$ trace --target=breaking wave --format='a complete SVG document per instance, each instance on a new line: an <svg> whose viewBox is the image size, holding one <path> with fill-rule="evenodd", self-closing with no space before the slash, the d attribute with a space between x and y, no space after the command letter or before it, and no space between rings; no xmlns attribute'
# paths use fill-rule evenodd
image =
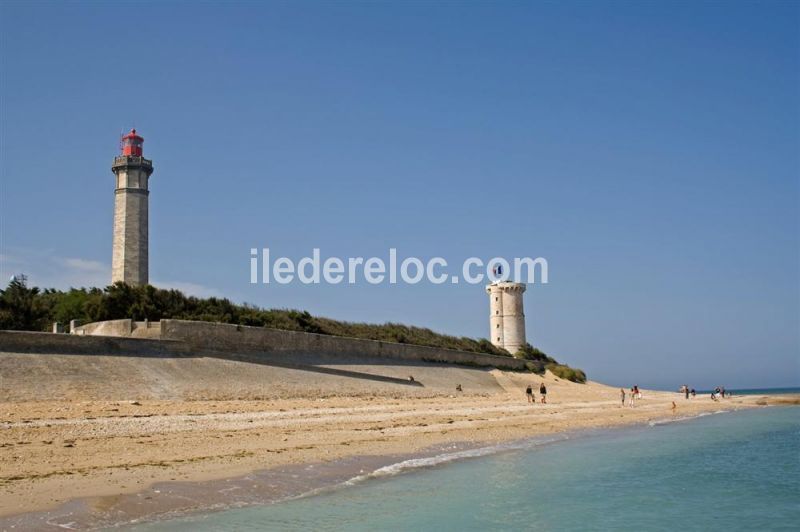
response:
<svg viewBox="0 0 800 532"><path fill-rule="evenodd" d="M708 416L731 412L735 411L735 409L731 409L729 410L719 410L712 412L701 412L695 415L658 419L660 420L652 420L648 422L648 426L652 427L669 424L676 422L685 421L696 419Z"/></svg>

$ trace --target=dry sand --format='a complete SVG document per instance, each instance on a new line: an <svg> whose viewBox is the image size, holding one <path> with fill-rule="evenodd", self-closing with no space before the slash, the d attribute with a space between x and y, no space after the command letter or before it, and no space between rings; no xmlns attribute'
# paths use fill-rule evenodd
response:
<svg viewBox="0 0 800 532"><path fill-rule="evenodd" d="M379 382L369 379L217 360L195 359L191 361L60 355L0 355L0 517L0 529L9 524L8 516L54 508L74 498L87 498L90 510L100 512L120 502L120 494L138 492L159 481L204 481L245 475L250 472L294 464L327 463L350 457L406 455L448 443L476 445L579 429L617 426L767 404L764 397L742 396L715 402L706 396L688 400L678 393L645 391L635 408L620 407L619 390L596 383L578 384L547 376L437 365L390 365L368 362L321 366L336 367L337 371L403 377L414 374L416 385ZM548 387L548 404L528 404L524 393L525 385L543 383ZM462 384L464 392L455 392L455 384Z"/></svg>

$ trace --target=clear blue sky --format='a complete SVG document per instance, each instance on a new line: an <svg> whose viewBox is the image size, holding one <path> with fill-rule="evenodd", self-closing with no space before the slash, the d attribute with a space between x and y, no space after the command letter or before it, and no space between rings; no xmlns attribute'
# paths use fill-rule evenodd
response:
<svg viewBox="0 0 800 532"><path fill-rule="evenodd" d="M292 307L339 319L417 324L455 335L487 336L488 300L480 285L250 286L249 248L268 246L276 253L299 258L318 246L326 256L373 256L395 246L402 256L442 256L454 264L470 256L543 256L550 262L550 284L532 286L526 294L527 332L534 345L608 383L647 386L771 386L800 384L800 249L799 239L800 9L797 2L375 3L144 3L8 2L1 3L1 274L26 272L38 286L106 284L110 275L113 180L110 168L121 130L137 126L156 169L151 182L151 281L270 307Z"/></svg>

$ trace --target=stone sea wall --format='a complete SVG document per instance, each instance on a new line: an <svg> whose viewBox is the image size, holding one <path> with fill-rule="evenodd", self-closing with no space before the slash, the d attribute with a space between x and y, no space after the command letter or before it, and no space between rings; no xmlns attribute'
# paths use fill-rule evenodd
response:
<svg viewBox="0 0 800 532"><path fill-rule="evenodd" d="M414 345L265 328L206 322L177 320L164 320L148 324L126 320L115 320L84 325L74 334L60 334L33 332L0 331L0 352L138 356L212 356L218 358L240 359L270 357L286 360L294 356L322 356L329 360L359 358L446 363L479 367L494 367L513 370L526 370L525 361L509 357ZM145 331L151 334L146 338L138 334Z"/></svg>
<svg viewBox="0 0 800 532"><path fill-rule="evenodd" d="M525 361L508 357L423 346L291 331L217 323L179 320L161 320L161 339L182 341L193 347L225 352L250 352L284 354L315 354L372 357L417 361L452 363L463 365L519 370L525 370Z"/></svg>

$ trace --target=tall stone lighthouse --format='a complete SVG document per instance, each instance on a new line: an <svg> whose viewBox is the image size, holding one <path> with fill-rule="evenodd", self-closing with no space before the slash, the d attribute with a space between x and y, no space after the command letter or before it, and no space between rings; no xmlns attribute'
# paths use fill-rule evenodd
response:
<svg viewBox="0 0 800 532"><path fill-rule="evenodd" d="M143 138L133 129L121 138L121 155L114 158L112 170L116 177L112 269L112 283L119 281L132 285L145 285L149 283L148 270L148 180L153 171L152 161L143 157Z"/></svg>
<svg viewBox="0 0 800 532"><path fill-rule="evenodd" d="M507 281L501 281L490 284L485 288L490 298L490 342L497 347L503 348L512 354L516 353L520 348L526 344L525 319L523 308L523 294L526 289L526 284Z"/></svg>

